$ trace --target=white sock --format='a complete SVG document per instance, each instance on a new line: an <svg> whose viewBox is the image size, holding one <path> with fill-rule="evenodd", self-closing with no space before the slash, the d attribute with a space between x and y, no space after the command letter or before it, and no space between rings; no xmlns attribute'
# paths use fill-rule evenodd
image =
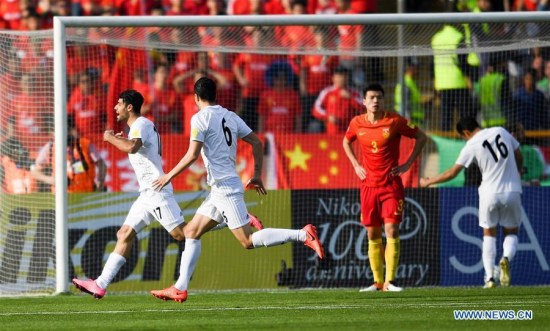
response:
<svg viewBox="0 0 550 331"><path fill-rule="evenodd" d="M486 277L486 281L487 280L493 277L493 271L495 263L496 253L496 238L491 236L483 236L483 245L482 258Z"/></svg>
<svg viewBox="0 0 550 331"><path fill-rule="evenodd" d="M200 239L191 239L185 238L185 244L184 251L182 252L180 268L180 274L176 283L174 286L178 289L183 291L188 289L189 282L192 276L197 263L199 258L201 254L201 247L202 247Z"/></svg>
<svg viewBox="0 0 550 331"><path fill-rule="evenodd" d="M279 229L275 228L265 228L265 229L257 231L252 234L252 241L254 248L263 246L268 247L282 244L286 243L290 241L300 242L304 242L306 238L306 234L305 231L301 230Z"/></svg>
<svg viewBox="0 0 550 331"><path fill-rule="evenodd" d="M113 251L109 256L107 261L104 266L101 275L96 279L96 283L100 288L106 289L118 272L122 266L126 263L126 259L121 255Z"/></svg>
<svg viewBox="0 0 550 331"><path fill-rule="evenodd" d="M513 259L516 253L518 244L518 239L517 235L513 234L509 234L511 235L506 235L503 242L503 257L507 257L510 262Z"/></svg>

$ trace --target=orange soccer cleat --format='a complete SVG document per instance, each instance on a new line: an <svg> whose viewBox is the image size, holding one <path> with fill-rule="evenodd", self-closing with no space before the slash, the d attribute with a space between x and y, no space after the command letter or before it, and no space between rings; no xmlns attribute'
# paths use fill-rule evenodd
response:
<svg viewBox="0 0 550 331"><path fill-rule="evenodd" d="M316 228L311 224L307 224L303 229L306 233L306 239L304 243L307 246L313 249L318 255L321 260L325 257L323 248L321 243L317 235Z"/></svg>
<svg viewBox="0 0 550 331"><path fill-rule="evenodd" d="M260 230L264 229L264 227L260 219L256 217L256 216L249 213L248 215L249 217L249 222L252 227L258 229L256 230Z"/></svg>
<svg viewBox="0 0 550 331"><path fill-rule="evenodd" d="M183 291L178 289L173 286L170 287L162 290L154 290L150 291L151 294L157 298L167 301L168 300L172 300L179 303L186 301L187 297L187 290L183 290Z"/></svg>

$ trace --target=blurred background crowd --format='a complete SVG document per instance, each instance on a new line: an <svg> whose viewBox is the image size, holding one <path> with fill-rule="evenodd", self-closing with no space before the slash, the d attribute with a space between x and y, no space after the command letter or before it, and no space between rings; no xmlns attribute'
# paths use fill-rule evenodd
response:
<svg viewBox="0 0 550 331"><path fill-rule="evenodd" d="M86 190L103 190L105 167L93 145L85 141L86 137L100 134L106 129L118 129L112 108L121 89L132 88L143 92L146 100L142 113L154 120L161 134L189 134L190 117L196 112L192 87L197 77L210 76L218 82L220 104L239 113L248 124L259 133L321 133L342 135L352 117L363 112L361 89L368 83L381 82L387 89L386 107L396 110L424 129L442 134L452 134L456 118L461 115L476 115L484 126L506 126L522 141L543 145L547 143L545 133L550 127L550 52L544 47L494 53L459 53L460 48L475 47L477 42L502 38L517 32L511 26L483 24L445 24L431 36L432 57L405 57L402 80L396 79L395 70L390 74L380 58L319 54L297 55L277 55L251 52L236 53L164 50L144 52L103 45L70 44L67 51L68 97L67 109L71 126L69 142L74 148L68 153L75 184L79 174L94 171L85 184ZM368 0L0 0L0 29L26 31L51 30L54 16L211 15L238 15L367 14L396 12L400 1L393 2ZM3 86L0 96L9 108L2 111L14 138L2 150L3 155L24 159L26 169L34 168L33 178L51 185L51 144L30 154L17 145L18 137L52 132L52 113L40 111L41 107L53 107L52 100L37 92L34 82L43 78L44 63L51 63L53 52L52 42L32 42L33 36L23 35L9 43L16 55L7 59L0 78ZM258 49L268 41L292 51L306 46L319 49L336 48L342 53L364 49L376 36L369 28L349 25L333 27L292 26L227 28L211 27L150 31L149 37L156 42L179 44L192 33L199 36L201 45L208 47L232 44ZM452 12L544 11L550 8L549 0L469 0L447 1L410 0L401 2L403 13ZM96 28L89 33L99 36L111 33L109 29ZM129 66L131 74L124 77L118 74L121 65ZM19 169L18 162L15 168L7 161L2 168Z"/></svg>

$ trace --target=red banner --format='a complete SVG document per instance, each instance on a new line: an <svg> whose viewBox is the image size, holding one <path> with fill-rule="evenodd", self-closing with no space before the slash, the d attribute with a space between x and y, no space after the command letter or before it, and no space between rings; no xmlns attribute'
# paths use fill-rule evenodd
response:
<svg viewBox="0 0 550 331"><path fill-rule="evenodd" d="M266 139L260 137L266 144L264 164L264 182L268 189L311 189L334 188L358 188L360 182L342 148L342 137L338 136L322 134L278 134ZM137 179L126 154L121 152L113 146L103 141L103 134L89 137L107 165L106 187L113 192L129 192L138 190ZM186 152L189 144L189 137L182 134L166 134L162 136L163 156L163 168L167 172L177 164ZM189 191L207 188L206 181L206 172L201 157L197 162L172 181L175 191ZM251 147L247 144L241 141L238 148L237 163L237 170L242 179L244 184L250 179L253 173L253 159ZM409 172L402 176L405 187L417 187L419 172L419 163L417 160ZM24 143L29 149L31 157L35 157L38 151L37 146L43 146L52 136L35 136L32 142L25 140ZM410 154L414 143L413 139L403 138L401 144L401 152L400 163L404 162ZM355 154L360 156L359 150Z"/></svg>

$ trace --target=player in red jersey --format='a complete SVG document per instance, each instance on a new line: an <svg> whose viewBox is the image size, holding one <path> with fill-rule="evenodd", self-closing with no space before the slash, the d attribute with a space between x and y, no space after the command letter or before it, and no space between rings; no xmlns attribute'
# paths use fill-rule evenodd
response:
<svg viewBox="0 0 550 331"><path fill-rule="evenodd" d="M371 84L365 88L363 103L367 111L351 120L343 141L343 148L361 181L360 195L361 205L361 223L367 228L369 244L368 250L369 260L374 279L374 284L360 291L402 291L394 283L400 252L399 225L401 221L404 204L404 190L400 175L406 172L420 153L426 142L427 138L425 134L413 124L396 113L384 111L383 106L384 89L378 84ZM416 139L415 145L407 161L403 164L398 164L401 135ZM351 144L357 140L361 148L362 162L358 161ZM386 235L386 247L384 251L382 240L382 225ZM383 259L385 259L386 267L385 280L383 276Z"/></svg>

